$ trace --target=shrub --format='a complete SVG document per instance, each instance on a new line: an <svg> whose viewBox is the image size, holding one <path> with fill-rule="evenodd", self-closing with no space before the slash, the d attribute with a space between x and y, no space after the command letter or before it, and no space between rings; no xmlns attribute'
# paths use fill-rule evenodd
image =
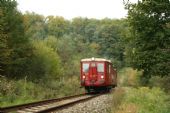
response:
<svg viewBox="0 0 170 113"><path fill-rule="evenodd" d="M125 90L122 88L116 88L113 93L112 103L111 107L112 105L111 109L112 113L116 113L116 112L118 108L121 104L123 99L124 99L125 94Z"/></svg>
<svg viewBox="0 0 170 113"><path fill-rule="evenodd" d="M164 77L154 76L152 77L151 78L149 84L150 87L159 87L163 89L166 93L170 94L170 77L166 76Z"/></svg>
<svg viewBox="0 0 170 113"><path fill-rule="evenodd" d="M154 88L150 89L147 87L142 87L140 88L127 88L126 91L125 99L123 103L119 108L122 109L119 111L125 111L124 113L128 112L128 108L130 110L129 112L132 112L135 108L135 113L137 112L138 113L168 113L170 112L169 108L170 103L168 95L167 95L159 88Z"/></svg>
<svg viewBox="0 0 170 113"><path fill-rule="evenodd" d="M128 69L127 67L122 69L118 72L118 81L120 86L127 86L138 87L140 85L139 82L139 77L140 77L142 73L139 71L133 69L129 67Z"/></svg>
<svg viewBox="0 0 170 113"><path fill-rule="evenodd" d="M80 85L78 76L73 76L71 77L61 77L61 78L56 80L56 79L51 80L47 79L45 83L44 81L37 84L33 82L29 81L27 81L27 78L18 80L8 80L8 79L4 77L0 77L0 107L13 105L26 103L35 101L53 98L56 98L70 95L79 94L85 91L83 90L85 89L79 89ZM78 89L80 90L77 90Z"/></svg>

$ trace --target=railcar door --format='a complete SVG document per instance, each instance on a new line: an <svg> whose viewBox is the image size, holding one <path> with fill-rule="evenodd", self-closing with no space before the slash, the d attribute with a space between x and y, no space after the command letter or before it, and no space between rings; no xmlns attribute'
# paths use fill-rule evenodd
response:
<svg viewBox="0 0 170 113"><path fill-rule="evenodd" d="M97 69L96 62L91 62L89 72L89 79L91 83L93 83L97 81Z"/></svg>
<svg viewBox="0 0 170 113"><path fill-rule="evenodd" d="M97 65L97 70L98 80L102 83L104 83L105 76L104 73L104 69L105 71L104 66L104 62L98 62Z"/></svg>
<svg viewBox="0 0 170 113"><path fill-rule="evenodd" d="M85 84L85 80L88 80L89 72L90 63L88 62L82 62L81 76L81 82L83 86Z"/></svg>

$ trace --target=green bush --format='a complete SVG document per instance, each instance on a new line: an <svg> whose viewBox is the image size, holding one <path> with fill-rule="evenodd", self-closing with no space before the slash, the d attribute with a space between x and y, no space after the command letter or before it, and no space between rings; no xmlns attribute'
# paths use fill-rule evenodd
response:
<svg viewBox="0 0 170 113"><path fill-rule="evenodd" d="M163 89L166 93L170 94L170 77L166 76L164 77L155 76L151 77L151 78L149 82L149 86L152 87L159 87Z"/></svg>
<svg viewBox="0 0 170 113"><path fill-rule="evenodd" d="M8 79L4 77L0 77L0 107L13 105L26 103L35 101L53 98L56 98L70 95L79 94L85 91L83 90L85 89L79 89L80 85L78 76L73 76L71 77L62 77L59 79L52 79L54 80L47 79L46 82L43 81L37 84L30 81L27 81L27 78L19 80L8 80ZM80 90L77 90L78 89Z"/></svg>
<svg viewBox="0 0 170 113"><path fill-rule="evenodd" d="M44 79L49 78L53 78L51 79L57 78L62 75L62 70L61 61L58 55L53 48L52 48L43 41L35 41L34 40L33 45L35 49L34 52L34 56L32 61L32 65L30 70L32 70L32 73L30 74L35 75L31 77L34 79L40 79L40 78Z"/></svg>
<svg viewBox="0 0 170 113"><path fill-rule="evenodd" d="M169 107L170 103L170 97L163 92L160 88L154 88L150 89L147 87L142 87L138 89L134 88L128 88L126 93L125 100L125 105L132 104L136 106L138 110L137 109L138 113L169 113L170 111Z"/></svg>
<svg viewBox="0 0 170 113"><path fill-rule="evenodd" d="M142 74L142 72L140 71L134 70L133 68L127 67L125 68L124 68L118 71L118 85L121 86L127 86L136 87L140 86L139 82L139 78Z"/></svg>
<svg viewBox="0 0 170 113"><path fill-rule="evenodd" d="M112 103L111 107L111 111L112 113L116 113L117 111L117 110L122 103L125 95L125 90L122 88L118 87L114 89L113 94Z"/></svg>

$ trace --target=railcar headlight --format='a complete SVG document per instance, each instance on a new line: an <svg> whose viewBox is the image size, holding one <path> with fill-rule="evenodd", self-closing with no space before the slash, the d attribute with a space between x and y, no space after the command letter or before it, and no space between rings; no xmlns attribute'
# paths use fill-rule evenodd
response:
<svg viewBox="0 0 170 113"><path fill-rule="evenodd" d="M85 79L85 76L81 77L84 79Z"/></svg>
<svg viewBox="0 0 170 113"><path fill-rule="evenodd" d="M101 78L103 79L104 77L102 74Z"/></svg>

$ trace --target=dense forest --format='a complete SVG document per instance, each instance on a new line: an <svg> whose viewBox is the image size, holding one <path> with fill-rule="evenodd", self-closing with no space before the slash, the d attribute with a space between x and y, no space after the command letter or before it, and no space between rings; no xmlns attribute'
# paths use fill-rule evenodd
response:
<svg viewBox="0 0 170 113"><path fill-rule="evenodd" d="M54 91L62 91L61 87L70 88L71 90L71 87L66 86L64 81L69 82L75 81L73 87L80 87L75 85L78 82L79 76L80 59L84 58L97 57L106 58L112 61L114 66L118 71L126 67L131 67L143 73L139 77L139 81L140 85L151 86L156 83L155 81L159 81L162 87L168 92L170 89L169 85L170 81L170 5L170 0L142 0L135 4L129 2L125 3L125 7L128 11L128 15L127 18L117 19L111 19L107 18L99 20L98 19L78 17L68 20L59 16L45 16L30 12L21 13L17 8L17 2L14 0L0 0L0 77L2 82L0 82L0 96L7 98L11 102L16 98L23 95L23 101L25 98L26 93L28 93L34 96L36 92L24 92L30 90L37 90L32 87L38 87L40 92L44 90L43 88L49 88L46 92L50 89L51 94L43 94L47 96L39 99L55 97ZM21 90L24 93L17 94L18 91L18 86L22 86L23 83L26 83ZM72 81L67 81L71 78ZM11 94L16 94L10 97ZM1 97L1 103L3 100Z"/></svg>
<svg viewBox="0 0 170 113"><path fill-rule="evenodd" d="M72 75L79 75L79 62L81 58L92 57L100 57L107 58L111 59L114 63L115 67L120 68L125 65L125 45L126 35L128 31L128 27L127 23L125 19L119 20L113 20L108 18L101 20L84 18L78 17L71 20L67 20L62 17L54 16L49 16L45 17L41 15L34 13L27 12L23 14L18 11L16 7L18 3L8 0L10 1L1 1L1 48L2 52L0 61L1 71L1 75L5 76L9 78L13 78L18 79L27 76L28 79L34 80L36 77L40 79L46 78L57 78L63 75L71 76ZM75 70L70 70L74 67Z"/></svg>

